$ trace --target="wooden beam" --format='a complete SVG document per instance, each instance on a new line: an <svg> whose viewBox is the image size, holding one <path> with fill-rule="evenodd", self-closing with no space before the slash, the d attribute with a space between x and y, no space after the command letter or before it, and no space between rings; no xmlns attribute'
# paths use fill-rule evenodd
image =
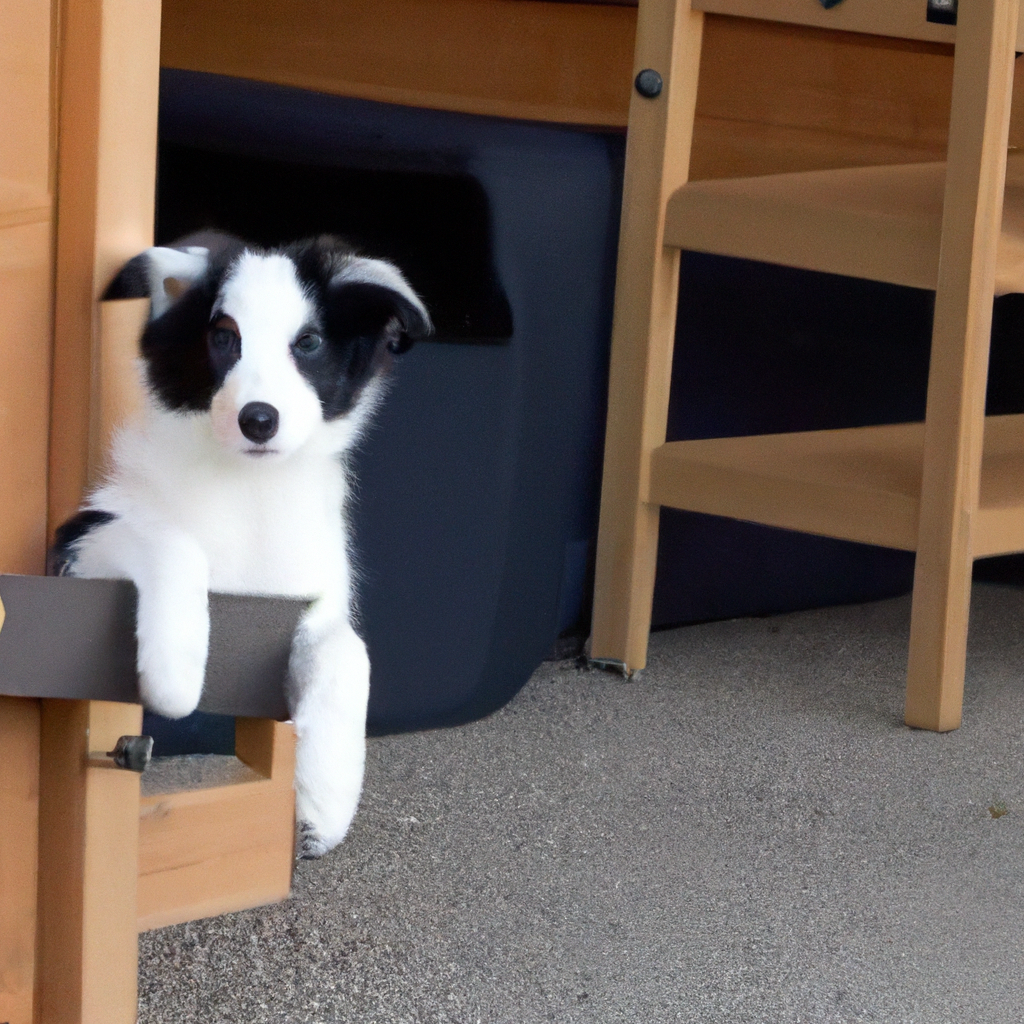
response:
<svg viewBox="0 0 1024 1024"><path fill-rule="evenodd" d="M135 1024L137 997L137 904L139 775L126 770L87 766L90 752L110 750L120 735L138 734L141 726L141 706L102 702L45 700L43 704L41 728L39 845L46 854L39 859L39 943L38 980L40 1024Z"/></svg>
<svg viewBox="0 0 1024 1024"><path fill-rule="evenodd" d="M56 295L51 433L49 526L51 530L77 510L92 475L96 473L103 439L96 434L109 419L101 413L100 372L103 343L98 298L122 263L153 243L161 0L62 0L59 66L60 111L58 141ZM133 332L138 324L130 318L119 326Z"/></svg>
<svg viewBox="0 0 1024 1024"><path fill-rule="evenodd" d="M665 242L683 248L931 290L938 284L946 163L928 163L838 169L688 183L669 199L665 230ZM1008 158L1002 228L998 236L995 270L995 293L1024 292L1024 155Z"/></svg>
<svg viewBox="0 0 1024 1024"><path fill-rule="evenodd" d="M0 902L0 1020L7 1024L35 1024L35 1002L37 919L36 913L40 731L40 701L0 696L0 750L3 760L0 772L0 893L4 894Z"/></svg>
<svg viewBox="0 0 1024 1024"><path fill-rule="evenodd" d="M165 30L162 55L164 66L226 74L377 101L498 116L599 125L624 125L631 79L630 70L636 12L629 7L487 0L338 0L327 8L317 0L235 0L230 5L210 0L165 0Z"/></svg>

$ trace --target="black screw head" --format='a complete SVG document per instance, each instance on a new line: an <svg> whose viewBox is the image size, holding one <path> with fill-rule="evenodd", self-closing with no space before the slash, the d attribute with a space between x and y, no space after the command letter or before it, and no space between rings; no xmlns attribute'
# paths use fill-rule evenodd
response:
<svg viewBox="0 0 1024 1024"><path fill-rule="evenodd" d="M663 84L662 76L655 69L644 69L637 74L635 81L635 87L638 93L646 98L652 99L657 97L662 92Z"/></svg>
<svg viewBox="0 0 1024 1024"><path fill-rule="evenodd" d="M118 737L114 750L107 753L118 767L140 773L144 771L151 761L154 739L149 736L125 736Z"/></svg>

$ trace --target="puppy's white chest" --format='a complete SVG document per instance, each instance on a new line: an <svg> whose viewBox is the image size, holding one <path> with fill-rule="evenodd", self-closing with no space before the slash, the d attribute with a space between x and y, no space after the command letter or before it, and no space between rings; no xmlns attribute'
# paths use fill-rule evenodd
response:
<svg viewBox="0 0 1024 1024"><path fill-rule="evenodd" d="M202 495L197 494L190 510L185 510L179 525L187 532L193 533L208 558L212 590L305 595L319 594L347 584L340 489L323 479L304 479L298 474L280 478L271 473L266 480L236 482L236 487L226 486L231 481L221 481Z"/></svg>

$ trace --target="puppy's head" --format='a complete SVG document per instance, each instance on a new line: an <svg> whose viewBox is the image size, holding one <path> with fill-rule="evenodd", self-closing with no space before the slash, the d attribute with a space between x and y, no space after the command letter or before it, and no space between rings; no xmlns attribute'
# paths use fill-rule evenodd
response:
<svg viewBox="0 0 1024 1024"><path fill-rule="evenodd" d="M153 315L143 335L141 349L151 396L167 411L209 414L215 438L223 448L245 458L286 457L317 436L339 451L351 442L379 390L379 382L394 357L432 329L424 306L399 271L388 262L362 257L338 239L323 237L268 251L247 247L232 240L207 248L151 249L131 262L108 290L107 297L150 294Z"/></svg>

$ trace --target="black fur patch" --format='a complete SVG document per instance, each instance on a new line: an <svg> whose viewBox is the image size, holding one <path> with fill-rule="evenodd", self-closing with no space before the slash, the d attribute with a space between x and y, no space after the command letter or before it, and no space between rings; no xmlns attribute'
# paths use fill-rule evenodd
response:
<svg viewBox="0 0 1024 1024"><path fill-rule="evenodd" d="M212 256L205 276L197 281L162 315L148 324L142 336L140 347L146 366L147 382L154 395L170 410L204 411L209 409L213 397L234 361L211 357L208 338L212 310L223 276L245 246L239 242Z"/></svg>
<svg viewBox="0 0 1024 1024"><path fill-rule="evenodd" d="M308 326L322 337L322 343L315 351L307 352L293 344L293 357L299 370L318 394L325 420L340 418L351 410L367 383L389 365L392 356L408 350L414 341L429 334L431 327L419 310L400 294L383 285L356 282L331 285L331 280L346 260L355 254L350 247L330 235L286 246L282 252L294 261L300 280L319 312L320 322Z"/></svg>
<svg viewBox="0 0 1024 1024"><path fill-rule="evenodd" d="M47 554L46 572L48 576L67 576L74 564L76 554L75 547L78 541L94 529L114 520L116 516L112 513L100 510L83 510L61 525L56 531L54 544Z"/></svg>
<svg viewBox="0 0 1024 1024"><path fill-rule="evenodd" d="M101 297L103 301L141 298L150 297L150 288L148 270L148 257L144 254L140 254L127 263L108 286Z"/></svg>

